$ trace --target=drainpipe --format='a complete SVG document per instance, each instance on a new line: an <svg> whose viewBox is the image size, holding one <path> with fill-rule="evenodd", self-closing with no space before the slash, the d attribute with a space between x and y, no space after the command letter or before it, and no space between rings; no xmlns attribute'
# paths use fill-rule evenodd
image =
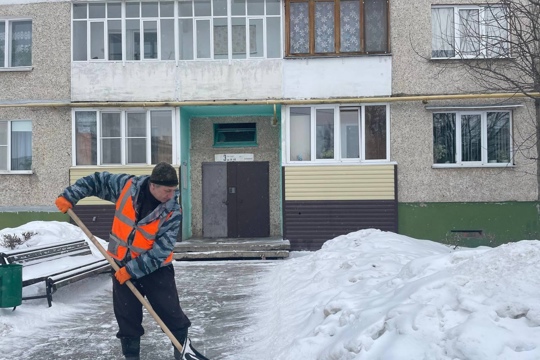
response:
<svg viewBox="0 0 540 360"><path fill-rule="evenodd" d="M466 94L425 95L383 97L365 97L343 98L315 99L279 99L257 100L208 100L186 101L172 101L160 102L156 101L144 102L137 101L113 102L56 102L0 103L0 108L35 107L69 107L73 108L98 107L163 107L190 106L258 105L297 105L326 104L367 103L381 103L415 101L421 101L424 103L437 100L455 100L478 99L501 99L524 98L540 98L540 92L532 92L527 94L519 93Z"/></svg>

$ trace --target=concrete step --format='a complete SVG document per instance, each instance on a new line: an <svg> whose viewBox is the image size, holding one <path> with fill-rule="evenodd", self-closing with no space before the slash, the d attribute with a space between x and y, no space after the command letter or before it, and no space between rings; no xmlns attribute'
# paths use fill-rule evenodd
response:
<svg viewBox="0 0 540 360"><path fill-rule="evenodd" d="M289 255L290 245L290 241L277 238L221 239L190 239L177 243L174 249L174 260L213 260L236 259L272 259L287 258Z"/></svg>

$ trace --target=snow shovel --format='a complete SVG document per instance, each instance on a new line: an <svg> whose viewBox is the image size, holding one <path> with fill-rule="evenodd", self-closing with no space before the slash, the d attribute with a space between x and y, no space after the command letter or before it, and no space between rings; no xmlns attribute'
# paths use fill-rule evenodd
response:
<svg viewBox="0 0 540 360"><path fill-rule="evenodd" d="M129 279L125 283L139 300L156 321L163 331L169 338L175 347L182 355L182 360L209 360L192 347L189 337L185 340L185 348L183 348L179 341L175 337L153 309L151 305L142 295L132 283ZM83 231L86 235L93 243L101 253L108 261L114 270L118 271L119 267L111 256L106 251L80 219L73 211L72 209L68 209L67 213Z"/></svg>

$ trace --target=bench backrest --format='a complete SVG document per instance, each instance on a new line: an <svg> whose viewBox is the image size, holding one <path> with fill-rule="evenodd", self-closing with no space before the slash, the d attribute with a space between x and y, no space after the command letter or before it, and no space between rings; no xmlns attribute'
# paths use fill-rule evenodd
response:
<svg viewBox="0 0 540 360"><path fill-rule="evenodd" d="M91 250L88 244L85 240L75 240L75 241L50 244L42 246L23 249L10 250L0 253L0 263L7 264L14 264L12 263L29 265L65 256L84 255L91 254Z"/></svg>

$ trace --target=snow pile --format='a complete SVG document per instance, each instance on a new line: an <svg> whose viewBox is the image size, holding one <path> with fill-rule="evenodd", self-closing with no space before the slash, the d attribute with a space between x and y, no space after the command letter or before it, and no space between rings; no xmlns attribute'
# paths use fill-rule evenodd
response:
<svg viewBox="0 0 540 360"><path fill-rule="evenodd" d="M522 241L497 247L453 250L441 244L425 240L418 240L392 233L369 229L338 237L325 243L322 249L308 255L294 258L277 267L260 287L261 297L253 309L255 316L252 327L246 333L255 332L250 336L254 342L248 353L266 354L267 359L386 359L390 360L449 359L540 359L540 241Z"/></svg>
<svg viewBox="0 0 540 360"><path fill-rule="evenodd" d="M90 240L79 227L66 222L52 221L32 221L15 228L5 228L0 230L0 252L5 251L10 249L1 245L4 235L15 236L22 239L25 233L31 234L29 240L18 246L16 249L22 249L52 244L57 243L83 239L87 241L93 254L99 258L103 258L103 256ZM96 237L102 246L107 247L107 243L101 239Z"/></svg>

